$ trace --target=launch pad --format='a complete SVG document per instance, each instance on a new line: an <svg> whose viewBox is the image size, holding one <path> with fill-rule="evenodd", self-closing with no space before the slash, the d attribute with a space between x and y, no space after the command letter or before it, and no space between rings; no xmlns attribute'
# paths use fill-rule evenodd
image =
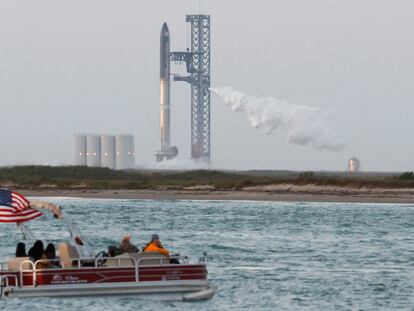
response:
<svg viewBox="0 0 414 311"><path fill-rule="evenodd" d="M185 63L186 67L187 76L174 75L174 81L183 81L191 84L191 159L210 161L211 152L210 135L210 52L211 47L210 40L210 15L186 15L186 22L191 23L191 47L184 52L174 52L170 53L170 37L168 28L165 22L162 28L160 40L160 118L161 144L161 150L155 153L157 162L161 161L165 158L170 159L174 157L178 154L178 148L170 146L170 62Z"/></svg>

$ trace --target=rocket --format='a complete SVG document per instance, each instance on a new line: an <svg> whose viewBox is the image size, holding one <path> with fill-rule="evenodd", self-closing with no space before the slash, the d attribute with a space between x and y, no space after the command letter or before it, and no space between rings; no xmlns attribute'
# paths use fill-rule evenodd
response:
<svg viewBox="0 0 414 311"><path fill-rule="evenodd" d="M160 37L160 140L161 150L157 151L155 155L157 162L161 161L165 158L170 159L174 157L178 154L178 149L175 147L171 147L170 138L170 35L168 27L166 23L164 23L161 30Z"/></svg>
<svg viewBox="0 0 414 311"><path fill-rule="evenodd" d="M160 120L161 142L161 150L169 149L170 145L170 63L169 59L170 51L170 35L168 27L166 23L164 23L161 30L160 39Z"/></svg>

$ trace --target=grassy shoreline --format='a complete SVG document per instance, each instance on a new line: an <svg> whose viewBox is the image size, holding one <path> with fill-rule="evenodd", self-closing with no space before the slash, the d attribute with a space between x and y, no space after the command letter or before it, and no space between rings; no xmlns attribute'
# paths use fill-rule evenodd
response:
<svg viewBox="0 0 414 311"><path fill-rule="evenodd" d="M73 167L23 166L0 168L0 187L19 191L28 196L43 197L73 197L96 198L131 199L204 200L246 200L279 201L334 202L414 203L414 178L412 173L366 173L352 174L341 172L305 172L283 171L219 171L211 170L177 171L140 170L122 171L115 171L104 168Z"/></svg>
<svg viewBox="0 0 414 311"><path fill-rule="evenodd" d="M246 188L286 184L301 186L306 185L344 187L357 189L366 188L407 189L414 188L414 178L412 172L400 173L361 173L355 174L336 172L305 172L283 171L224 171L210 170L176 171L138 170L122 171L116 171L105 168L94 168L75 166L52 167L48 166L17 166L0 168L0 186L15 189L94 189L98 190L117 189L150 189L159 190L166 189L181 190L200 187L210 190L242 190Z"/></svg>

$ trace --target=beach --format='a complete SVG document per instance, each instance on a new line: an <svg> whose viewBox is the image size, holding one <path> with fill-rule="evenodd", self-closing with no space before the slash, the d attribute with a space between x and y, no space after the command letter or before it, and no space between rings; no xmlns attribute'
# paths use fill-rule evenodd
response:
<svg viewBox="0 0 414 311"><path fill-rule="evenodd" d="M207 187L190 187L178 190L165 188L165 189L140 190L116 189L111 190L77 189L37 189L33 190L23 189L16 189L24 195L31 197L70 197L112 199L175 200L238 200L261 201L312 202L388 203L414 203L414 189L410 188L399 189L383 188L360 188L328 186L281 184L276 185L271 185L251 187L247 187L240 190L226 190L224 191L211 189Z"/></svg>

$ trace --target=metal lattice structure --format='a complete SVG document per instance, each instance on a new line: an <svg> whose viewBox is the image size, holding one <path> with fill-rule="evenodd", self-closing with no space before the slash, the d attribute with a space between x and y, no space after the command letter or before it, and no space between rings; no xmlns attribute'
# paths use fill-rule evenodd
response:
<svg viewBox="0 0 414 311"><path fill-rule="evenodd" d="M210 46L210 15L186 15L186 22L191 23L191 47L190 51L184 52L172 52L169 59L174 62L185 62L187 71L191 75L187 76L174 76L174 81L183 81L188 82L191 86L191 157L194 159L202 159L209 162L211 153L210 138Z"/></svg>

